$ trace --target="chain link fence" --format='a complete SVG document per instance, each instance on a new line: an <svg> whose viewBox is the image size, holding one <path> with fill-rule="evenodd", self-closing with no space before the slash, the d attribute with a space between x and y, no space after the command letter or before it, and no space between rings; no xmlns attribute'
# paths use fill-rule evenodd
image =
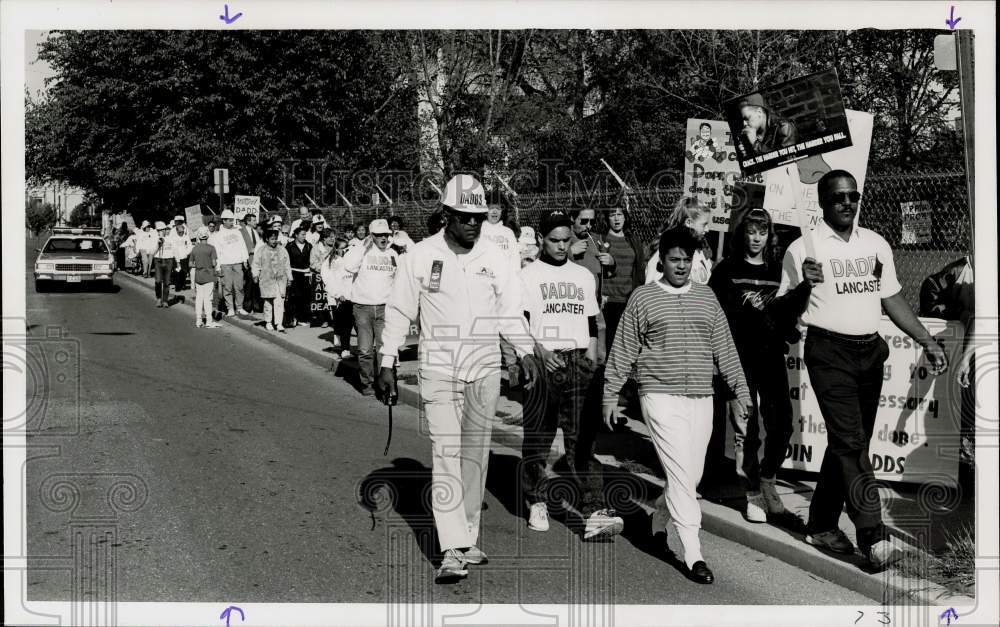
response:
<svg viewBox="0 0 1000 627"><path fill-rule="evenodd" d="M867 178L860 213L860 224L882 235L893 246L898 277L905 297L916 309L921 281L950 262L971 253L973 218L970 214L964 171L944 171L872 175ZM601 189L552 193L521 194L515 198L505 197L502 203L507 211L506 218L519 225L536 227L543 213L558 209L567 211L575 207L588 207L598 211L598 225L602 224L601 216L607 209L623 206L623 195L619 189L606 187ZM327 222L342 233L358 223L366 224L378 217L399 216L404 222L403 228L417 242L427 234L426 220L437 207L433 201L405 201L399 202L348 207L326 207L321 210ZM666 218L682 194L682 187L636 189L629 195L630 229L650 246L655 241ZM779 234L782 244L786 246L797 234L797 228L784 226ZM282 209L269 215L281 215L287 224L298 216L298 209ZM712 231L707 239L714 250L718 250L719 234Z"/></svg>

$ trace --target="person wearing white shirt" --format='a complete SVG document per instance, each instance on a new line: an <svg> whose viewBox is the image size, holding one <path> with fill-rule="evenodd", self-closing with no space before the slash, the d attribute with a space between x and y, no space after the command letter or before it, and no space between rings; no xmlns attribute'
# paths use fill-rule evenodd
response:
<svg viewBox="0 0 1000 627"><path fill-rule="evenodd" d="M602 465L594 457L597 431L601 421L596 411L600 406L602 377L597 376L597 317L600 313L595 276L587 268L568 261L572 221L563 211L555 211L543 216L538 232L542 239L541 253L538 259L520 271L522 305L534 343L534 355L524 358L525 380L521 483L529 508L529 529L546 532L549 527L546 500L546 459L559 426L563 433L569 475L580 496L572 506L584 521L583 537L612 536L623 530L623 520L604 506Z"/></svg>
<svg viewBox="0 0 1000 627"><path fill-rule="evenodd" d="M215 247L222 273L222 291L229 317L235 316L242 307L243 301L244 277L244 270L249 264L249 254L241 231L235 224L235 214L230 210L226 209L221 213L222 227L210 236L209 243Z"/></svg>
<svg viewBox="0 0 1000 627"><path fill-rule="evenodd" d="M353 248L358 245L363 244L368 234L368 228L366 223L362 222L359 222L353 226L353 236L348 241L349 248Z"/></svg>
<svg viewBox="0 0 1000 627"><path fill-rule="evenodd" d="M883 382L883 365L890 351L879 330L883 308L894 324L923 347L936 376L947 368L947 356L910 308L901 291L890 246L878 233L855 225L860 198L855 177L844 169L827 172L816 185L823 218L818 227L791 243L784 256L780 286L771 307L788 308L807 327L804 351L806 368L826 426L828 443L809 511L806 543L835 552L849 554L855 550L837 522L845 507L856 528L858 547L874 569L881 569L901 557L883 524L875 474L868 454Z"/></svg>
<svg viewBox="0 0 1000 627"><path fill-rule="evenodd" d="M153 261L153 256L158 247L158 235L149 221L143 220L140 231L137 235L138 250L142 261L143 276L147 278L151 276Z"/></svg>
<svg viewBox="0 0 1000 627"><path fill-rule="evenodd" d="M294 233L295 229L303 225L303 222L308 223L310 222L310 214L309 210L305 207L300 207L299 212L299 217L291 222L289 232Z"/></svg>
<svg viewBox="0 0 1000 627"><path fill-rule="evenodd" d="M157 246L153 254L153 260L155 271L155 281L154 288L158 301L155 307L160 308L169 307L169 296L173 270L184 252L178 245L177 238L171 235L171 229L163 221L158 221L154 224L157 235Z"/></svg>
<svg viewBox="0 0 1000 627"><path fill-rule="evenodd" d="M448 224L442 231L415 244L400 259L400 266L386 307L385 326L382 336L382 367L375 383L378 397L389 405L397 400L395 364L412 320L420 319L418 384L432 444L432 482L434 493L445 497L432 499L433 513L443 558L434 578L437 583L453 582L467 576L466 564L484 564L488 558L477 546L493 423L500 394L500 334L512 341L520 356L528 355L530 344L520 302L519 284L504 253L479 236L487 209L482 185L471 175L459 174L446 183L442 200Z"/></svg>
<svg viewBox="0 0 1000 627"><path fill-rule="evenodd" d="M494 244L510 257L515 267L520 268L520 249L516 235L504 222L504 210L495 204L488 208L487 221L483 223L481 236Z"/></svg>
<svg viewBox="0 0 1000 627"><path fill-rule="evenodd" d="M385 320L385 308L397 272L398 254L389 244L391 230L385 219L375 219L369 227L370 239L365 245L353 248L346 255L343 266L351 285L349 298L352 302L355 325L357 330L359 373L363 395L373 396L372 382L375 375L375 356L381 343Z"/></svg>
<svg viewBox="0 0 1000 627"><path fill-rule="evenodd" d="M186 284L190 274L189 261L189 256L194 246L191 235L187 230L186 222L184 217L179 215L174 217L174 228L170 234L176 241L176 245L179 249L178 262L174 275L175 290L179 292L186 288Z"/></svg>

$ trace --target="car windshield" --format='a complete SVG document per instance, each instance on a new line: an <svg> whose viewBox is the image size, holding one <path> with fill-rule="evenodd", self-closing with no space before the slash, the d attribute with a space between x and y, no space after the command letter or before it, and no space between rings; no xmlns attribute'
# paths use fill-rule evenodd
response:
<svg viewBox="0 0 1000 627"><path fill-rule="evenodd" d="M81 239L55 238L49 240L42 252L49 253L100 253L107 254L108 250L103 240L97 239Z"/></svg>

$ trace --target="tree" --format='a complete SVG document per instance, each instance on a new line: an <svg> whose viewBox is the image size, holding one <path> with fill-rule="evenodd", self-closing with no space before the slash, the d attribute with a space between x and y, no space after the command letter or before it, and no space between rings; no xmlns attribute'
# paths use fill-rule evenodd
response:
<svg viewBox="0 0 1000 627"><path fill-rule="evenodd" d="M55 225L56 217L55 207L50 203L35 202L26 203L25 212L26 226L36 235L43 231L50 229Z"/></svg>

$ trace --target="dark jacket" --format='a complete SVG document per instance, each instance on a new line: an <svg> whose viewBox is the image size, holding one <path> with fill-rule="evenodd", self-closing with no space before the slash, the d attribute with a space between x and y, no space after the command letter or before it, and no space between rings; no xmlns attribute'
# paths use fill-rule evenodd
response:
<svg viewBox="0 0 1000 627"><path fill-rule="evenodd" d="M300 251L294 240L285 245L289 256L291 269L310 269L311 253L312 246L307 241L304 245L303 249Z"/></svg>

